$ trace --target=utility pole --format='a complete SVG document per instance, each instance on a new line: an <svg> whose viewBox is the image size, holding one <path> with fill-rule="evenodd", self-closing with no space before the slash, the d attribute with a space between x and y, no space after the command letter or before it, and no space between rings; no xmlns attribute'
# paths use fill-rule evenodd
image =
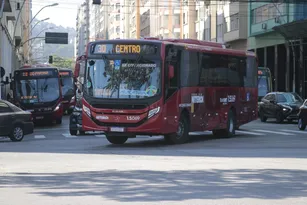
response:
<svg viewBox="0 0 307 205"><path fill-rule="evenodd" d="M140 39L140 0L136 0L136 38L139 39Z"/></svg>

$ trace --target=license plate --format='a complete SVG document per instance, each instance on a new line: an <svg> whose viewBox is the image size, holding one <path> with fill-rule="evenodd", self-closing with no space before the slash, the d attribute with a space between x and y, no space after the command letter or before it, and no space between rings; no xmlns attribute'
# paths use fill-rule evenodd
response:
<svg viewBox="0 0 307 205"><path fill-rule="evenodd" d="M120 127L111 127L110 130L112 132L124 132L124 128Z"/></svg>
<svg viewBox="0 0 307 205"><path fill-rule="evenodd" d="M41 116L37 116L39 117L36 117L36 119L43 119L45 117Z"/></svg>

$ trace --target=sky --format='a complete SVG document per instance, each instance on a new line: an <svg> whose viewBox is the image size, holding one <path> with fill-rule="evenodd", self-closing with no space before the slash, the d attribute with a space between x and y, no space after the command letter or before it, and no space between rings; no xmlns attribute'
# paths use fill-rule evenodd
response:
<svg viewBox="0 0 307 205"><path fill-rule="evenodd" d="M44 8L37 16L36 18L40 20L46 18L50 18L47 22L53 23L59 26L67 27L71 27L75 28L76 24L76 20L77 10L78 6L82 4L85 0L32 0L32 16L34 17L41 8L47 5L52 5L50 4L58 3L59 5L57 6Z"/></svg>

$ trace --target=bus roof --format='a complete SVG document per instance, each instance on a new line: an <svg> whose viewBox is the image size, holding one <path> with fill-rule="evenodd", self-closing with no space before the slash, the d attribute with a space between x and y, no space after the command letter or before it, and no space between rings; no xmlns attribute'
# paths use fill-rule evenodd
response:
<svg viewBox="0 0 307 205"><path fill-rule="evenodd" d="M167 39L161 40L159 39L150 38L146 39L124 39L102 40L89 42L87 46L87 52L90 45L98 43L122 43L135 42L139 42L144 44L146 43L167 44L171 44L181 46L188 50L207 52L219 54L230 55L245 56L249 56L256 57L256 53L249 51L244 51L240 50L228 49L223 46L223 44L219 43L189 39Z"/></svg>

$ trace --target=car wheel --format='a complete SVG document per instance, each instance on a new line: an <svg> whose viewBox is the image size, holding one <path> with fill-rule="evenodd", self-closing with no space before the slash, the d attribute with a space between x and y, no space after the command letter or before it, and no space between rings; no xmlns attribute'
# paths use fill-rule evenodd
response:
<svg viewBox="0 0 307 205"><path fill-rule="evenodd" d="M56 124L62 124L62 119L63 118L59 119L56 120Z"/></svg>
<svg viewBox="0 0 307 205"><path fill-rule="evenodd" d="M22 141L24 137L24 133L23 128L21 125L15 125L12 130L9 136L9 137L11 140L11 141L15 142Z"/></svg>
<svg viewBox="0 0 307 205"><path fill-rule="evenodd" d="M182 144L188 142L190 138L189 135L189 127L190 129L189 121L187 115L188 114L182 114L180 118L180 120L178 124L178 128L176 133L171 134L167 135L164 137L166 141L167 142L171 144Z"/></svg>
<svg viewBox="0 0 307 205"><path fill-rule="evenodd" d="M111 143L114 144L121 145L119 144L124 144L128 139L128 137L122 136L106 135L107 140Z"/></svg>
<svg viewBox="0 0 307 205"><path fill-rule="evenodd" d="M301 130L305 130L306 129L306 125L303 119L300 117L298 121L298 128Z"/></svg>
<svg viewBox="0 0 307 205"><path fill-rule="evenodd" d="M282 123L284 120L284 115L283 117L282 113L278 112L280 113L277 113L276 120L277 123Z"/></svg>
<svg viewBox="0 0 307 205"><path fill-rule="evenodd" d="M77 135L77 130L74 130L70 129L70 135L75 136Z"/></svg>
<svg viewBox="0 0 307 205"><path fill-rule="evenodd" d="M263 111L260 111L259 113L261 122L266 122L267 121L267 117L265 117Z"/></svg>

